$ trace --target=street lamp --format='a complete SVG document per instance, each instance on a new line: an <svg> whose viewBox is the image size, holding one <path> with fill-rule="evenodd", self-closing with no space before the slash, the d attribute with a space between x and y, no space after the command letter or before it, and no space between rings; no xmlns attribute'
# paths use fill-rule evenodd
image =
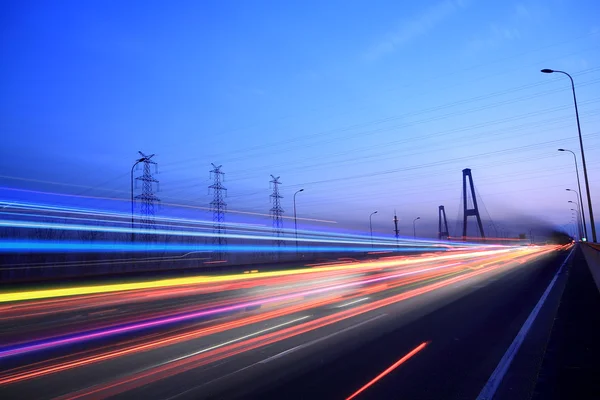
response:
<svg viewBox="0 0 600 400"><path fill-rule="evenodd" d="M578 233L581 240L582 234L581 221L579 211L576 209L571 208L570 210L576 213L577 227Z"/></svg>
<svg viewBox="0 0 600 400"><path fill-rule="evenodd" d="M561 149L558 149L558 151L571 153L573 155L576 169L576 173L578 186L578 196L579 204L583 205L581 194L580 180L578 170L577 158L574 152L567 149ZM587 233L587 229L584 210L580 208L580 213L582 221L585 236L587 239L588 234Z"/></svg>
<svg viewBox="0 0 600 400"><path fill-rule="evenodd" d="M371 213L369 217L370 232L371 240L371 245L373 249L373 238L372 221L372 217L373 215L378 213L378 211L375 211Z"/></svg>
<svg viewBox="0 0 600 400"><path fill-rule="evenodd" d="M570 233L574 239L577 235L575 234L576 230L575 222L573 217L570 222L569 225L570 229Z"/></svg>
<svg viewBox="0 0 600 400"><path fill-rule="evenodd" d="M572 192L576 195L576 199L580 199L581 201L581 194L579 191L572 189L566 189L566 191ZM582 234L584 231L587 239L587 231L585 227L585 222L583 227ZM578 207L580 210L579 204ZM581 214L580 212L580 216L582 216ZM583 218L582 219L583 221Z"/></svg>
<svg viewBox="0 0 600 400"><path fill-rule="evenodd" d="M529 230L530 244L533 244L534 242L533 238L533 234L532 229Z"/></svg>
<svg viewBox="0 0 600 400"><path fill-rule="evenodd" d="M420 217L418 217L413 220L413 235L415 240L416 238L416 227L415 225L416 221L420 219Z"/></svg>
<svg viewBox="0 0 600 400"><path fill-rule="evenodd" d="M578 202L576 201L568 201L568 203L572 203L572 204L576 205L577 209L578 215L579 220L578 221L580 229L580 237L583 238L584 236L584 231L582 221L582 211L580 206Z"/></svg>
<svg viewBox="0 0 600 400"><path fill-rule="evenodd" d="M297 224L296 204L296 196L299 192L303 192L305 190L303 189L299 189L299 190L295 192L293 198L294 218L295 232L296 250L296 254L298 254L298 243Z"/></svg>
<svg viewBox="0 0 600 400"><path fill-rule="evenodd" d="M592 236L593 242L597 242L596 232L593 213L590 191L586 165L581 131L576 97L575 90L574 82L572 77L566 72L557 70L547 69L542 69L541 72L544 73L561 73L569 77L571 83L575 109L579 138L581 154L587 196L589 211L590 220L592 231Z"/></svg>
<svg viewBox="0 0 600 400"><path fill-rule="evenodd" d="M131 240L133 243L134 239L134 191L133 176L133 172L136 166L141 162L145 162L145 161L149 160L150 157L148 157L144 156L144 157L137 159L133 165L131 169Z"/></svg>

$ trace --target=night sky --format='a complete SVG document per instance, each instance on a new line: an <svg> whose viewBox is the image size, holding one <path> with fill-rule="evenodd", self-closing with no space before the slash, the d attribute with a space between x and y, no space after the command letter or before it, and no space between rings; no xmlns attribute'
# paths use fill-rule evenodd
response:
<svg viewBox="0 0 600 400"><path fill-rule="evenodd" d="M538 72L544 67L570 72L575 80L590 182L596 212L600 212L600 7L598 0L493 2L472 0L416 1L19 1L0 3L0 187L0 199L42 199L32 192L14 192L14 188L90 197L43 196L43 200L89 207L128 210L130 170L140 151L156 155L163 213L178 213L171 203L208 207L211 162L224 167L228 209L269 214L270 174L281 177L285 216L292 216L292 195L298 188L306 189L297 196L299 216L338 222L322 226L367 231L369 214L378 209L372 224L380 234L391 234L393 211L397 210L403 235L412 235L412 220L419 215L419 235L434 236L437 231L437 206L445 205L453 234L459 210L463 168L472 168L483 219L510 227L517 221L560 226L572 220L569 201L576 198L564 188L577 188L573 157L556 149L563 147L580 153L571 90L567 76ZM185 213L203 219L211 216L201 209L186 209ZM244 220L248 215L231 213L228 220Z"/></svg>

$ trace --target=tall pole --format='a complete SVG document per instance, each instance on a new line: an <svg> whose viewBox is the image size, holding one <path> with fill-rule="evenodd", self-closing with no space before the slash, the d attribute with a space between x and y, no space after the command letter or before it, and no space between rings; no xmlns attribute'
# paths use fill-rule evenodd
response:
<svg viewBox="0 0 600 400"><path fill-rule="evenodd" d="M529 234L530 238L530 244L533 244L533 236L532 229L529 230L530 236Z"/></svg>
<svg viewBox="0 0 600 400"><path fill-rule="evenodd" d="M578 170L578 165L576 156L574 152L566 149L558 149L558 151L567 152L571 153L573 155L575 164L577 178L578 188L578 196L579 204L581 205L580 212L581 218L583 222L583 227L586 239L587 239L588 236L586 222L585 217L585 213L583 209L583 202L581 196L581 191L580 180Z"/></svg>
<svg viewBox="0 0 600 400"><path fill-rule="evenodd" d="M398 219L396 213L396 209L394 212L394 220L393 218L394 223L395 229L394 229L397 246L398 248L399 246L399 236L398 223Z"/></svg>
<svg viewBox="0 0 600 400"><path fill-rule="evenodd" d="M420 219L420 217L418 217L413 220L413 235L415 240L416 238L416 224L415 226L416 221Z"/></svg>
<svg viewBox="0 0 600 400"><path fill-rule="evenodd" d="M375 211L371 213L369 217L370 234L371 240L371 246L373 249L373 236L372 221L372 217L373 215L378 213L378 211Z"/></svg>
<svg viewBox="0 0 600 400"><path fill-rule="evenodd" d="M134 239L134 189L133 172L136 166L141 162L145 161L147 157L143 157L139 159L133 164L133 165L131 169L131 240L133 243Z"/></svg>
<svg viewBox="0 0 600 400"><path fill-rule="evenodd" d="M296 254L298 254L298 242L297 223L296 202L296 195L300 192L304 191L304 189L300 189L294 193L293 199L294 217L295 234Z"/></svg>
<svg viewBox="0 0 600 400"><path fill-rule="evenodd" d="M540 72L547 73L561 73L569 77L571 83L575 109L579 138L583 169L584 171L584 177L589 210L590 221L591 225L593 243L597 242L597 239L591 198L587 170L584 152L583 142L582 137L579 118L578 111L574 82L572 76L566 72L557 70L544 69Z"/></svg>

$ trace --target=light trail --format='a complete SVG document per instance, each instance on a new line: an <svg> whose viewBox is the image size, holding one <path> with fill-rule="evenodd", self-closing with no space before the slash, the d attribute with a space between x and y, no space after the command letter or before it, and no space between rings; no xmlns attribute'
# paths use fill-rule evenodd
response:
<svg viewBox="0 0 600 400"><path fill-rule="evenodd" d="M450 264L425 269L412 272L402 273L386 277L369 279L364 281L342 284L280 296L223 307L155 320L146 321L134 324L112 328L103 331L93 332L89 332L75 336L55 339L47 342L26 345L6 350L0 350L0 359L6 358L12 356L82 342L149 328L161 326L178 322L182 322L203 317L229 312L295 298L308 296L352 287L414 274L446 268L457 264Z"/></svg>
<svg viewBox="0 0 600 400"><path fill-rule="evenodd" d="M244 301L248 302L243 305L249 305L254 306L262 302L262 304L269 304L273 299L265 298L267 299L254 299L248 298L243 300L241 298L237 301ZM214 303L216 304L206 305L210 308L215 309L218 307L224 307L226 308L230 306L236 306L236 301L233 302L221 302L221 304ZM161 313L164 315L157 314L150 316L145 317L158 318L165 318L170 317L168 310L166 313ZM18 314L21 314L25 312L31 313L33 311L29 309L22 309L19 307L13 311ZM252 282L247 282L245 283L241 283L243 286L239 286L239 282L235 288L240 289L244 287L251 288ZM378 290L369 289L368 291L361 290L361 293L364 295L371 293ZM354 285L358 284L359 285L364 285L365 283L356 278L352 280L355 282ZM389 285L384 285L384 288L389 288L393 287L402 286L398 283L396 284ZM199 310L194 307L189 307L188 312L193 313ZM103 327L96 326L92 326L89 328L96 329L106 329L109 328L105 326ZM88 304L94 304L99 301L96 299L90 299ZM132 293L130 298L138 300L135 298L141 295ZM294 298L289 296L285 296L282 301L287 301ZM382 275L382 279L390 279L390 273L386 275ZM267 285L271 284L276 284L277 280L269 283L268 281L262 282ZM3 309L5 310L0 310L6 313L6 310L10 310L14 308L13 306L8 306L10 307ZM185 311L183 308L179 310L179 315L176 315L176 317L179 317L181 313ZM344 272L342 271L334 271L333 273L339 274ZM40 339L41 340L55 340L50 338ZM77 334L85 334L90 332L80 332ZM164 294L175 294L169 291ZM141 297L145 300L147 296L143 295ZM279 293L273 292L271 296L278 294ZM285 294L285 291L281 291L279 294ZM153 297L161 297L159 296L154 296L155 293L152 293ZM405 280L405 284L408 284L410 282ZM282 298L279 298L274 300L277 304L277 300ZM414 281L418 281L420 279L414 279ZM286 284L282 280L281 284ZM215 290L220 290L218 286ZM322 279L321 282L326 283ZM397 275L391 277L392 278L396 277ZM346 285L349 287L353 285ZM119 295L122 297L124 294ZM387 262L386 265L390 265ZM180 293L181 296L184 293ZM79 301L76 298L75 301ZM109 304L115 304L114 302ZM408 275L407 273L403 275ZM279 277L275 279L280 279ZM313 291L312 293L317 293ZM301 294L306 294L305 292ZM51 303L55 303L54 301Z"/></svg>
<svg viewBox="0 0 600 400"><path fill-rule="evenodd" d="M216 276L200 276L152 281L83 286L5 293L0 296L20 296L18 301L13 297L0 306L2 318L17 318L26 330L29 318L89 308L90 327L95 317L106 327L86 331L85 324L52 318L51 325L67 331L58 336L29 340L0 349L0 359L11 357L11 361L18 364L24 354L36 355L41 361L26 364L0 373L0 386L43 381L48 377L100 363L119 363L120 359L143 353L158 355L160 349L172 349L186 342L201 350L176 353L138 372L123 372L120 378L91 385L80 383L89 388L67 394L64 398L106 398L153 382L313 331L428 293L514 268L527 268L528 262L556 251L556 246L537 247L483 248L479 250L461 250L448 253L430 253L423 256L387 256L363 262L320 264L311 268ZM144 305L180 298L172 306L148 307ZM209 301L195 300L195 295L220 294L218 298ZM60 351L58 357L46 359L43 350ZM104 313L111 310L119 310L119 304L128 305L128 312ZM75 354L69 351L76 342L83 348ZM203 345L190 343L202 337ZM140 304L142 313L129 305ZM112 338L108 344L94 340ZM199 323L198 318L212 317Z"/></svg>
<svg viewBox="0 0 600 400"><path fill-rule="evenodd" d="M93 196L75 195L60 193L39 191L5 187L0 187L0 190L5 190L40 195L56 196L66 198L91 199L94 200L106 200L111 202L115 201L129 203L130 199L120 198L113 198L97 196ZM205 207L188 205L175 203L163 202L163 206L170 206L174 208L179 208L211 211L210 207ZM270 214L237 210L232 209L228 209L228 213L268 217L271 218ZM298 220L336 224L337 221L321 219L316 219L297 217ZM2 200L1 203L16 203L12 200ZM287 219L292 219L292 217L283 217ZM0 177L10 178L11 177L1 176ZM128 213L120 213L124 215Z"/></svg>
<svg viewBox="0 0 600 400"><path fill-rule="evenodd" d="M0 240L0 253L14 253L27 251L31 252L35 251L44 253L75 252L113 253L118 252L214 252L219 250L219 245L208 245L200 244L196 245L165 243L134 243L128 242L114 243L108 242L62 241L4 240ZM361 246L341 246L344 245L362 244L342 240L328 239L315 239L299 238L298 242L311 243L328 243L339 244L340 246L311 246L302 245L298 247L298 252L319 253L338 253L342 252L361 253L366 249ZM234 253L258 253L265 252L296 253L296 247L281 247L270 245L227 245L227 252ZM415 252L435 249L428 246L413 243L394 250L396 252ZM272 237L265 237L245 235L225 234L223 237L262 241L272 241ZM215 235L196 232L194 236L203 237L211 237ZM393 247L392 245L378 244L378 246L386 246ZM284 241L294 240L286 237Z"/></svg>
<svg viewBox="0 0 600 400"><path fill-rule="evenodd" d="M152 288L169 287L197 284L226 282L236 280L255 279L269 277L304 274L327 271L357 269L362 267L379 268L384 268L393 266L435 261L470 258L515 251L514 249L503 249L499 250L484 251L471 253L462 253L401 260L395 260L373 264L372 262L339 265L317 268L309 268L263 272L252 274L243 274L212 276L200 276L118 284L86 286L66 288L22 291L0 293L0 303L58 297L115 292Z"/></svg>
<svg viewBox="0 0 600 400"><path fill-rule="evenodd" d="M180 374L195 368L222 360L229 357L277 342L348 319L385 306L439 289L504 267L502 264L486 270L477 270L440 282L367 304L336 313L332 315L313 320L275 332L224 347L192 357L159 366L151 370L145 370L93 388L85 389L61 398L78 399L82 398L102 399L117 395L129 390L175 375Z"/></svg>
<svg viewBox="0 0 600 400"><path fill-rule="evenodd" d="M106 352L96 355L81 358L74 361L61 362L61 363L48 366L43 363L30 371L9 373L6 377L0 377L0 385L13 383L63 371L135 353L152 350L217 333L268 320L307 310L313 308L325 305L337 300L337 296L326 300L321 300L310 302L297 306L287 307L283 309L219 324L211 327L198 329L176 335L172 334L164 338L147 341L117 350L110 348Z"/></svg>
<svg viewBox="0 0 600 400"><path fill-rule="evenodd" d="M347 400L351 400L353 399L383 378L395 369L406 362L408 360L421 351L430 343L428 342L423 342L393 364L365 385L355 392L350 396L345 399Z"/></svg>
<svg viewBox="0 0 600 400"><path fill-rule="evenodd" d="M212 238L216 235L210 231L214 222L206 220L198 220L182 217L155 217L155 229L148 229L140 227L130 228L130 213L101 210L90 208L51 205L42 203L17 202L10 200L9 207L0 212L8 217L0 221L0 226L24 230L42 229L61 233L67 236L60 241L46 240L22 240L18 238L6 238L0 242L0 252L11 253L24 251L49 252L119 252L162 251L173 252L214 251L219 250L212 246L182 244L181 241L190 238ZM295 231L290 228L283 231L289 234L277 239L290 242L297 241L303 244L301 251L331 252L342 251L350 252L371 250L380 252L387 251L421 251L428 248L449 249L456 247L466 247L481 246L476 244L419 239L415 240L402 239L398 241L387 237L378 237L372 238L362 234L323 231L302 229L298 231L299 237L295 239ZM271 228L266 224L238 222L224 224L230 231L217 236L233 240L248 240L260 243L273 240ZM120 235L155 235L166 238L152 245L148 243L131 243L131 241L82 241L74 240L73 233L101 233L113 237ZM246 246L235 245L227 247L230 252L254 252L267 251L290 252L294 249L260 245ZM178 238L181 243L168 243L172 237ZM333 222L316 219L312 222ZM376 250L367 248L376 245Z"/></svg>
<svg viewBox="0 0 600 400"><path fill-rule="evenodd" d="M203 349L177 358L165 361L163 364L166 364L182 360L202 354L221 347L227 346L227 345L242 341L249 338L254 337L263 333L269 332L288 325L310 318L310 316L302 316L304 317L297 318L287 322L283 323L264 329L221 343Z"/></svg>

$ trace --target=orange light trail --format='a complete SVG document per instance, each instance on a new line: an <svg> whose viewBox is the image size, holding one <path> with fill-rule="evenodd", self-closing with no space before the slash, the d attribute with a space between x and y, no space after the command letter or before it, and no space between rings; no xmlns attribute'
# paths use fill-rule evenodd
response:
<svg viewBox="0 0 600 400"><path fill-rule="evenodd" d="M391 372L398 367L403 364L408 360L421 351L427 346L429 342L423 342L408 353L385 370L365 385L355 392L350 396L345 399L348 400L352 400L367 389L376 383Z"/></svg>
<svg viewBox="0 0 600 400"><path fill-rule="evenodd" d="M264 300L259 309L241 309L239 313L216 316L212 318L140 333L132 338L116 338L116 342L95 346L91 343L87 349L16 367L0 374L0 385L10 385L146 352L150 352L203 337L208 337L204 350L173 359L148 369L103 382L97 382L62 398L105 398L209 364L369 313L388 306L478 277L513 268L527 268L526 263L563 248L556 246L526 246L509 248L457 250L442 255L433 253L410 256L388 256L366 261L345 259L298 270L262 272L250 268L248 274L231 275L226 278L191 281L181 284L152 286L114 292L104 292L0 304L0 319L18 324L30 317L47 316L62 312L89 310L83 323L70 320L52 322L50 326L54 331L67 329L70 336L91 329L98 329L155 318L167 317L219 307L250 303L257 304ZM26 342L49 339L47 326L41 326L39 333L28 331L45 337L25 338ZM250 327L254 333L231 340L238 333L221 333ZM397 367L401 362L374 379L353 396L357 395ZM293 325L283 326L276 318L294 317ZM266 323L279 325L264 330ZM311 316L310 310L324 308ZM3 339L5 345L11 342Z"/></svg>
<svg viewBox="0 0 600 400"><path fill-rule="evenodd" d="M144 385L159 380L188 371L195 368L205 365L283 340L345 320L385 306L448 286L454 283L460 282L505 267L501 264L482 270L475 270L449 279L376 301L341 311L335 314L302 323L294 326L222 347L193 356L181 358L169 363L93 388L85 389L64 397L70 399L88 398L99 399L107 398Z"/></svg>
<svg viewBox="0 0 600 400"><path fill-rule="evenodd" d="M191 332L153 341L145 344L132 346L120 350L112 351L97 356L93 356L71 362L67 362L57 365L49 367L43 367L30 372L20 373L11 372L8 376L0 378L0 385L13 383L42 376L102 361L137 352L146 351L209 335L240 327L249 324L261 322L292 313L302 311L319 306L331 303L338 299L337 296L324 301L320 300L298 306L289 307L285 309L246 318Z"/></svg>

